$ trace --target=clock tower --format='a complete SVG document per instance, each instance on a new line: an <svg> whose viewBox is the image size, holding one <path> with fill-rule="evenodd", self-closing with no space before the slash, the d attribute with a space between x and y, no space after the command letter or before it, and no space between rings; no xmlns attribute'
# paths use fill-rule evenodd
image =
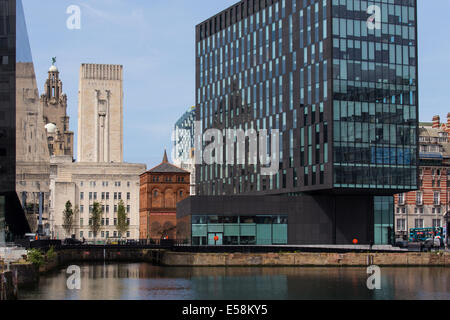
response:
<svg viewBox="0 0 450 320"><path fill-rule="evenodd" d="M69 131L69 118L67 115L67 96L63 93L62 86L62 82L59 78L59 71L55 64L56 62L56 58L52 58L53 62L48 72L48 78L45 84L44 93L40 99L43 110L44 120L47 131L47 138L50 155L55 156L73 156L73 132Z"/></svg>

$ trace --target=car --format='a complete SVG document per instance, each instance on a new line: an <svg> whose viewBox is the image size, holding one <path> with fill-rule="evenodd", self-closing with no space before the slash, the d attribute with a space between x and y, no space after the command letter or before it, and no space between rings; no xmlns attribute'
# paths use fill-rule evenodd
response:
<svg viewBox="0 0 450 320"><path fill-rule="evenodd" d="M77 239L71 238L66 238L63 242L64 245L81 245L83 242Z"/></svg>
<svg viewBox="0 0 450 320"><path fill-rule="evenodd" d="M38 237L36 233L26 233L24 237L30 241L33 241L38 240Z"/></svg>
<svg viewBox="0 0 450 320"><path fill-rule="evenodd" d="M136 240L132 239L128 239L126 242L127 245L137 245L138 243Z"/></svg>
<svg viewBox="0 0 450 320"><path fill-rule="evenodd" d="M425 251L431 251L431 250L434 246L434 239L430 238L428 238L423 242L422 243L422 250Z"/></svg>

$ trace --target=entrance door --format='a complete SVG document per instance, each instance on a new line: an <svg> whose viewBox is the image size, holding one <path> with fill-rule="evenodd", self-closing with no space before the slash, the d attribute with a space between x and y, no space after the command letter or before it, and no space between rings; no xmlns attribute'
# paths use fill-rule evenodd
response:
<svg viewBox="0 0 450 320"><path fill-rule="evenodd" d="M208 233L208 245L222 245L223 243L223 233Z"/></svg>

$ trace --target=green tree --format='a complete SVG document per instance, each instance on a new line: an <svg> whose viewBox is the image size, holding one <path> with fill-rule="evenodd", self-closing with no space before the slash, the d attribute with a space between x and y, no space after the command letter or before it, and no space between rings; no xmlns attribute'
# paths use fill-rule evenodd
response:
<svg viewBox="0 0 450 320"><path fill-rule="evenodd" d="M65 208L63 212L63 227L65 231L69 236L70 237L72 229L73 229L74 217L74 212L72 208L72 205L70 201L67 201L65 205Z"/></svg>
<svg viewBox="0 0 450 320"><path fill-rule="evenodd" d="M126 233L129 229L129 227L127 219L127 215L123 201L121 199L118 205L117 219L117 223L116 228L119 234L119 238L121 235Z"/></svg>
<svg viewBox="0 0 450 320"><path fill-rule="evenodd" d="M101 227L101 221L103 213L100 205L98 202L94 202L92 208L92 210L90 216L91 221L90 225L90 229L93 233L94 241L95 242L98 233Z"/></svg>

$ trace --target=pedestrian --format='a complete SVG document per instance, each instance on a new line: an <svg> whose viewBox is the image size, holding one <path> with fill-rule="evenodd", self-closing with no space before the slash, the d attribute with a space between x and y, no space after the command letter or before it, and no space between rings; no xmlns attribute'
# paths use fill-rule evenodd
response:
<svg viewBox="0 0 450 320"><path fill-rule="evenodd" d="M441 245L441 241L439 236L435 236L434 239L433 243L435 251L439 251Z"/></svg>

